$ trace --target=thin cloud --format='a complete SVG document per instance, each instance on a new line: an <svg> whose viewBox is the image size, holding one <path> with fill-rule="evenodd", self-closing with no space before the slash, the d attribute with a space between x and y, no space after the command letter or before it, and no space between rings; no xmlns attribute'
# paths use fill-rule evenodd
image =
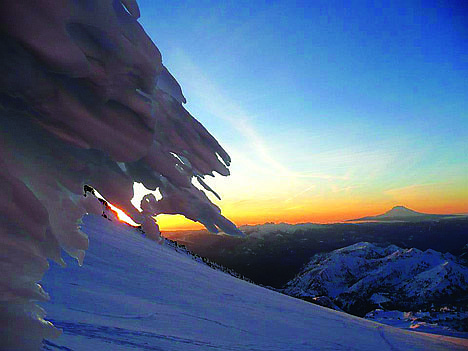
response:
<svg viewBox="0 0 468 351"><path fill-rule="evenodd" d="M200 70L189 58L182 50L178 50L177 56L187 74L185 75L192 79L185 85L190 85L194 88L192 93L196 93L202 102L206 110L215 116L227 122L241 135L248 141L257 155L260 156L262 161L267 164L273 169L288 174L293 173L273 157L269 152L265 142L251 124L249 114L244 111L242 107L237 104L228 97L209 79Z"/></svg>
<svg viewBox="0 0 468 351"><path fill-rule="evenodd" d="M316 188L316 186L315 184L311 186L300 192L289 198L285 200L284 199L284 203L286 203L290 202L300 196Z"/></svg>
<svg viewBox="0 0 468 351"><path fill-rule="evenodd" d="M428 182L430 183L414 184L402 187L385 190L384 193L388 195L392 195L409 194L413 193L416 191L423 191L428 189L426 188L432 188L435 186L441 187L440 186L452 184L451 182Z"/></svg>
<svg viewBox="0 0 468 351"><path fill-rule="evenodd" d="M252 162L253 168L261 168L263 172L268 171L278 177L299 178L338 179L343 180L347 180L349 176L342 176L304 172L297 172L293 171L280 162L271 154L266 142L253 126L251 120L254 116L246 112L242 107L227 96L207 77L202 72L190 59L182 50L177 50L177 59L181 62L180 66L186 71L185 77L190 77L190 81L184 82L184 86L192 86L191 94L197 94L204 107L208 112L225 121L243 137L251 147L253 153L257 156L264 166L256 165ZM230 150L235 149L231 147Z"/></svg>

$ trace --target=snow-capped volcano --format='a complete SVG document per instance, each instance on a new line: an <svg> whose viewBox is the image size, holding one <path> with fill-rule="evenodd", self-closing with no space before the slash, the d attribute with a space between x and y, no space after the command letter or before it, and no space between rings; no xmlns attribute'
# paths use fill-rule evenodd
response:
<svg viewBox="0 0 468 351"><path fill-rule="evenodd" d="M395 206L388 211L382 214L374 216L369 216L348 220L351 221L411 221L415 221L436 220L445 218L458 217L457 215L453 215L431 214L418 212L410 209L404 206Z"/></svg>
<svg viewBox="0 0 468 351"><path fill-rule="evenodd" d="M58 339L46 341L43 349L51 351L60 350L162 350L166 351L205 350L253 350L264 351L287 350L357 350L362 351L389 350L465 350L468 345L467 340L406 331L376 323L308 303L243 281L209 267L183 252L178 252L166 244L160 245L143 237L136 229L93 215L84 217L83 231L89 235L90 245L84 265L80 267L70 259L66 270L54 266L45 277L44 286L53 293L50 302L46 304L48 316L64 332Z"/></svg>
<svg viewBox="0 0 468 351"><path fill-rule="evenodd" d="M290 295L300 297L329 296L342 308L352 313L363 314L377 307L406 308L413 310L433 304L443 304L448 301L455 303L458 297L466 296L468 292L468 267L463 266L457 258L449 253L443 254L430 249L425 251L414 249L403 249L393 245L386 247L379 247L367 242L362 242L324 254L315 255L303 270L292 280L286 285L285 292Z"/></svg>
<svg viewBox="0 0 468 351"><path fill-rule="evenodd" d="M425 215L424 213L421 213L410 209L403 206L395 206L390 210L380 216L383 217L411 217Z"/></svg>

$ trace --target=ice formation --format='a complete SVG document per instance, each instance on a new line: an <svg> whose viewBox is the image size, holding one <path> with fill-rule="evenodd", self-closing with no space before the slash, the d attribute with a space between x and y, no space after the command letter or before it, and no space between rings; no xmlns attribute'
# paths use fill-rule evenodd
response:
<svg viewBox="0 0 468 351"><path fill-rule="evenodd" d="M77 228L83 214L101 212L100 204L94 197L83 197L83 186L87 184L98 190L107 200L124 211L150 235L157 236L159 232L154 216L161 213L180 214L203 224L213 232L221 231L234 235L243 235L191 181L196 178L206 190L212 191L203 181L205 175L219 174L228 175L229 156L209 133L182 105L185 101L180 86L162 63L161 54L138 23L139 9L135 0L78 1L74 0L3 0L0 4L1 55L0 60L0 175L1 179L0 204L1 271L0 335L1 349L36 350L43 338L56 336L59 331L43 319L44 311L34 304L34 300L47 300L49 295L38 284L48 267L48 258L62 265L61 248L82 262L88 243L88 237ZM160 189L162 200L148 194L143 200L141 213L131 203L134 182L141 182L150 190Z"/></svg>

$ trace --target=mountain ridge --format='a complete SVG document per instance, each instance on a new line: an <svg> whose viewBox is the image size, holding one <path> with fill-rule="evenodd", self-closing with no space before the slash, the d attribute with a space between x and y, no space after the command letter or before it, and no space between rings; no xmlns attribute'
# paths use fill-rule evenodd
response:
<svg viewBox="0 0 468 351"><path fill-rule="evenodd" d="M385 307L390 309L417 310L431 306L445 307L448 303L461 306L466 303L466 299L461 298L468 293L468 267L464 266L458 258L449 253L441 253L431 249L423 251L414 248L404 249L394 245L380 246L367 242L362 242L327 253L315 255L297 276L287 283L284 292L291 296L311 298L322 296L327 296L342 309L353 314L364 315L373 309Z"/></svg>

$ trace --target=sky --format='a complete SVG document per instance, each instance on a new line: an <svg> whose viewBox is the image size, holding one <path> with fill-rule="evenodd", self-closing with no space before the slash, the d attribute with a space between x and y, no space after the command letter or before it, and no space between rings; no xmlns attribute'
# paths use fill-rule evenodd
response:
<svg viewBox="0 0 468 351"><path fill-rule="evenodd" d="M221 202L212 198L226 216L239 225L272 222L334 222L383 212L396 205L403 205L418 211L434 213L468 213L468 34L468 6L462 2L424 1L369 1L179 1L175 2L140 0L141 24L163 54L163 62L180 83L187 101L186 108L213 134L232 157L231 176L208 178L206 182L222 196ZM178 216L157 216L162 230L199 228ZM135 185L135 200L146 193L141 186Z"/></svg>

